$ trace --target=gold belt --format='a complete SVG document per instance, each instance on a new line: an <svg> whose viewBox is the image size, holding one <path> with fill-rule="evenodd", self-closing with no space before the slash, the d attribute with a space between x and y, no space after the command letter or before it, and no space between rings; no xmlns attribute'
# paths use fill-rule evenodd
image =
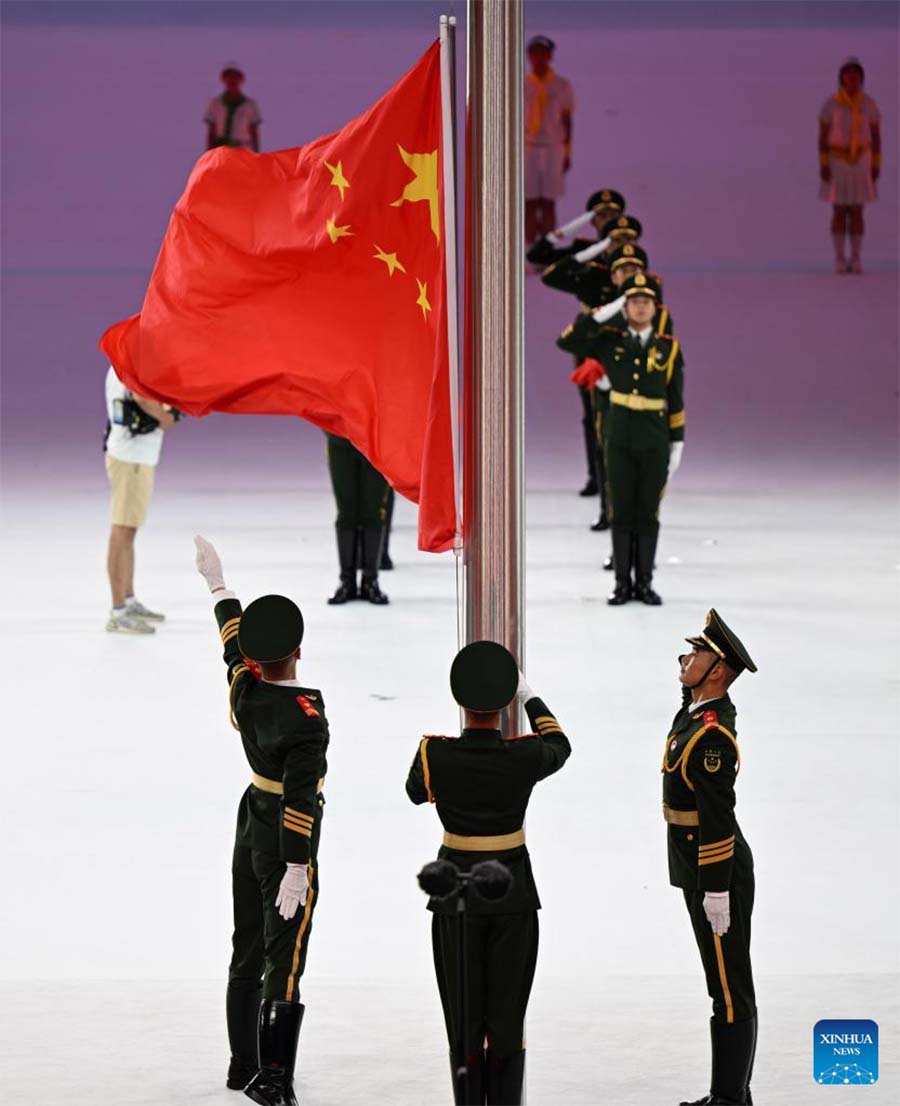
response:
<svg viewBox="0 0 900 1106"><path fill-rule="evenodd" d="M684 826L699 826L699 816L697 810L674 810L664 803L662 808L665 821L670 824Z"/></svg>
<svg viewBox="0 0 900 1106"><path fill-rule="evenodd" d="M619 392L611 389L610 396L612 404L626 407L633 410L642 411L661 411L666 409L666 400L661 398L655 398Z"/></svg>
<svg viewBox="0 0 900 1106"><path fill-rule="evenodd" d="M485 852L502 851L524 846L525 842L524 830L520 829L511 833L491 836L469 836L456 834L445 831L443 837L443 843L445 847L460 851L470 851Z"/></svg>
<svg viewBox="0 0 900 1106"><path fill-rule="evenodd" d="M258 789L268 793L282 795L283 793L283 785L281 781L273 780L253 772L251 774L251 783ZM318 780L316 789L317 793L321 793L324 788L324 776Z"/></svg>

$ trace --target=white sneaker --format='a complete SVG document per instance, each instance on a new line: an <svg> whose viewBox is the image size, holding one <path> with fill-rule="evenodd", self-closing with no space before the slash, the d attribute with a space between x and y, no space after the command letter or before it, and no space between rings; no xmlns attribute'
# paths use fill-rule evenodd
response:
<svg viewBox="0 0 900 1106"><path fill-rule="evenodd" d="M140 601L135 600L127 606L126 613L130 616L142 619L148 621L160 622L165 621L165 615L148 609Z"/></svg>
<svg viewBox="0 0 900 1106"><path fill-rule="evenodd" d="M106 632L113 632L143 635L156 633L155 627L138 617L131 615L127 609L123 615L110 615L106 627Z"/></svg>

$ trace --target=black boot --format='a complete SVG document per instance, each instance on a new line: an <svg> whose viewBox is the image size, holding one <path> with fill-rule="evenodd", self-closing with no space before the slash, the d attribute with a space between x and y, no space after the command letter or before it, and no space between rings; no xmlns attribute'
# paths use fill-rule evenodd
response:
<svg viewBox="0 0 900 1106"><path fill-rule="evenodd" d="M362 578L359 598L376 605L386 605L389 601L388 597L381 591L378 585L378 568L380 560L383 530L380 526L376 528L362 528L361 533L361 550Z"/></svg>
<svg viewBox="0 0 900 1106"><path fill-rule="evenodd" d="M229 982L226 994L226 1007L227 1025L231 1056L225 1085L230 1089L243 1090L259 1069L257 1035L261 990L258 985L246 986L252 981L237 980Z"/></svg>
<svg viewBox="0 0 900 1106"><path fill-rule="evenodd" d="M495 1058L488 1049L487 1057L486 1102L489 1106L521 1106L524 1081L525 1055L524 1050L505 1058Z"/></svg>
<svg viewBox="0 0 900 1106"><path fill-rule="evenodd" d="M381 571L386 571L393 570L394 566L393 562L389 554L389 543L391 534L392 522L394 508L395 494L393 489L389 489L385 510L384 534L379 566Z"/></svg>
<svg viewBox="0 0 900 1106"><path fill-rule="evenodd" d="M484 1106L485 1098L485 1059L483 1051L472 1054L467 1058L466 1073L463 1073L463 1065L460 1061L459 1054L451 1051L450 1056L451 1074L455 1106Z"/></svg>
<svg viewBox="0 0 900 1106"><path fill-rule="evenodd" d="M605 559L603 563L603 571L614 571L614 557L612 551Z"/></svg>
<svg viewBox="0 0 900 1106"><path fill-rule="evenodd" d="M652 582L657 538L656 534L639 534L637 538L636 559L636 580L634 592L634 598L647 605L662 605L662 600L652 587Z"/></svg>
<svg viewBox="0 0 900 1106"><path fill-rule="evenodd" d="M756 1024L755 1019L729 1024L710 1019L712 1058L711 1093L690 1103L684 1102L679 1106L747 1106L747 1088L752 1067L755 1046Z"/></svg>
<svg viewBox="0 0 900 1106"><path fill-rule="evenodd" d="M751 1020L753 1029L752 1048L749 1067L747 1076L746 1093L746 1106L753 1106L751 1090L751 1083L755 1059L758 1035L758 1015L754 1015Z"/></svg>
<svg viewBox="0 0 900 1106"><path fill-rule="evenodd" d="M602 511L597 521L590 526L591 531L598 532L608 530L610 525L607 515L605 511Z"/></svg>
<svg viewBox="0 0 900 1106"><path fill-rule="evenodd" d="M356 578L357 538L357 528L337 527L336 531L341 583L333 596L327 601L331 605L341 605L358 597Z"/></svg>
<svg viewBox="0 0 900 1106"><path fill-rule="evenodd" d="M245 1095L261 1106L298 1106L293 1089L293 1078L296 1059L298 1036L305 1008L302 1004L273 1000L264 1000L260 1008L259 1029L259 1044L260 1070L245 1089Z"/></svg>
<svg viewBox="0 0 900 1106"><path fill-rule="evenodd" d="M590 497L598 494L598 482L596 470L596 436L592 417L585 414L582 421L588 477L585 484L578 494L583 497Z"/></svg>
<svg viewBox="0 0 900 1106"><path fill-rule="evenodd" d="M614 606L626 604L631 597L632 537L631 532L615 527L612 531L613 553L613 563L616 576L616 582L613 590L607 598L608 605Z"/></svg>

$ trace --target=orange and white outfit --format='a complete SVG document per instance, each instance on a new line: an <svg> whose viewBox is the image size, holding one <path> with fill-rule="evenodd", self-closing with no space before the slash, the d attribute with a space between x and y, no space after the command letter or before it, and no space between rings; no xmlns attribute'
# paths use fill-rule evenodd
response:
<svg viewBox="0 0 900 1106"><path fill-rule="evenodd" d="M877 131L880 121L880 111L875 101L860 88L852 97L842 88L827 99L820 112L819 121L827 128L828 160L831 180L821 182L820 198L833 205L863 205L877 199L877 190L873 179L872 146L873 129Z"/></svg>
<svg viewBox="0 0 900 1106"><path fill-rule="evenodd" d="M526 200L555 199L564 193L564 165L567 153L567 119L575 109L574 96L571 83L549 67L542 78L529 71L525 81L524 100L525 134L524 187Z"/></svg>

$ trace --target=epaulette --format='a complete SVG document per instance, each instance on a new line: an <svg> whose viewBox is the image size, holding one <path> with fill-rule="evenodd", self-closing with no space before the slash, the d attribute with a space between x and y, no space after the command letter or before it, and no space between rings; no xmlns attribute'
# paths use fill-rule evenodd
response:
<svg viewBox="0 0 900 1106"><path fill-rule="evenodd" d="M526 739L537 737L539 735L532 733L525 733L527 734L513 735L505 737L504 740L510 742L520 741Z"/></svg>
<svg viewBox="0 0 900 1106"><path fill-rule="evenodd" d="M459 735L449 735L427 734L422 736L422 740L435 740L448 741L459 740Z"/></svg>
<svg viewBox="0 0 900 1106"><path fill-rule="evenodd" d="M603 325L601 332L623 336L627 333L627 329L622 328L609 325Z"/></svg>
<svg viewBox="0 0 900 1106"><path fill-rule="evenodd" d="M703 718L703 723L707 726L718 726L718 716L716 711L712 710L704 711Z"/></svg>
<svg viewBox="0 0 900 1106"><path fill-rule="evenodd" d="M304 713L308 717L320 717L320 713L311 703L310 698L305 695L296 695L296 701Z"/></svg>
<svg viewBox="0 0 900 1106"><path fill-rule="evenodd" d="M676 340L674 335L657 332L653 334L652 339L655 345L659 346L663 343L673 344Z"/></svg>

